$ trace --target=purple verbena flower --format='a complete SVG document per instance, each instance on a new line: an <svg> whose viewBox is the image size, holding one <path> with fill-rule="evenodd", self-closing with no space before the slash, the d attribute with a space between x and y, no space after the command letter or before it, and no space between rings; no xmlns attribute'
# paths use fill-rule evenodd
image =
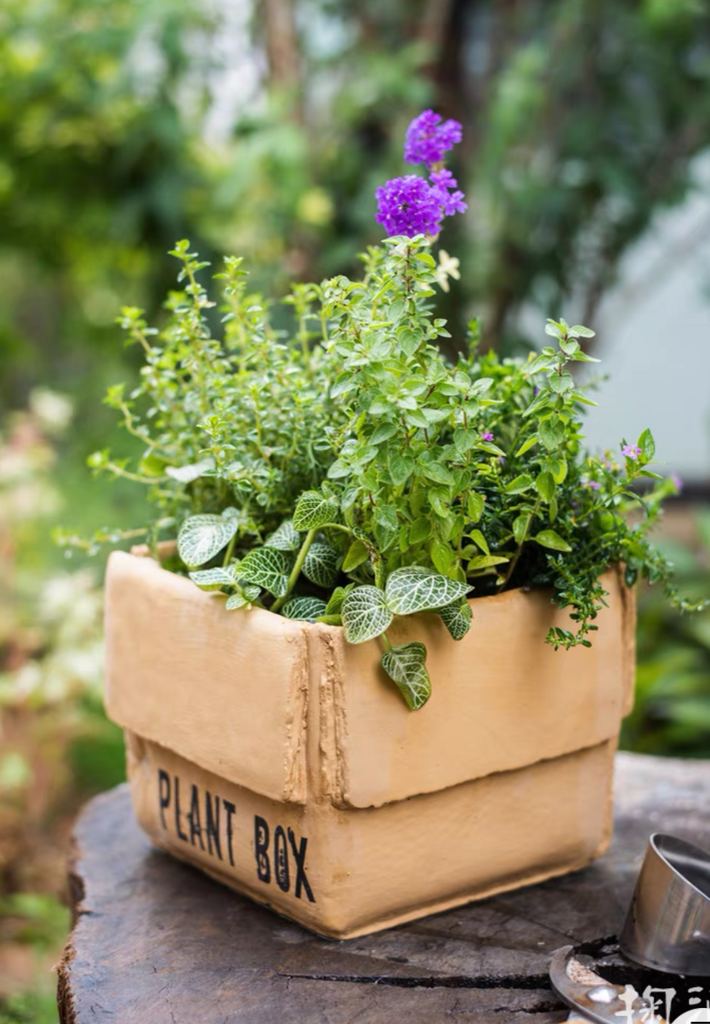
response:
<svg viewBox="0 0 710 1024"><path fill-rule="evenodd" d="M444 212L439 191L418 175L408 175L388 181L375 192L379 209L375 218L387 231L388 236L403 235L410 237L419 234L437 235L440 230Z"/></svg>
<svg viewBox="0 0 710 1024"><path fill-rule="evenodd" d="M601 483L595 480L588 480L583 482L583 485L591 488L596 491L600 490L601 486Z"/></svg>
<svg viewBox="0 0 710 1024"><path fill-rule="evenodd" d="M467 208L463 192L457 189L457 181L446 168L432 173L430 179L439 196L446 216L451 216L457 212L464 213Z"/></svg>
<svg viewBox="0 0 710 1024"><path fill-rule="evenodd" d="M635 461L636 461L641 453L640 447L636 445L631 446L627 444L622 446L622 455Z"/></svg>
<svg viewBox="0 0 710 1024"><path fill-rule="evenodd" d="M480 436L481 440L492 442L494 440L494 436L492 432L487 430L482 432Z"/></svg>
<svg viewBox="0 0 710 1024"><path fill-rule="evenodd" d="M431 110L425 110L411 122L406 132L404 158L407 163L424 163L429 168L441 161L445 153L462 140L462 127L460 123L451 119L443 121L440 115Z"/></svg>

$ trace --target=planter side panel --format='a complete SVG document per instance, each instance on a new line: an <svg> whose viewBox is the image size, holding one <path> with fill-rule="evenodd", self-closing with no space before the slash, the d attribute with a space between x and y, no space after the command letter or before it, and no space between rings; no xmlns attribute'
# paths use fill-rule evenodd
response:
<svg viewBox="0 0 710 1024"><path fill-rule="evenodd" d="M106 580L106 708L113 721L159 744L178 751L190 761L227 779L273 799L303 803L306 798L306 727L309 669L305 626L257 609L246 613L225 611L223 598L200 591L191 581L166 571L150 559L114 552L110 557Z"/></svg>
<svg viewBox="0 0 710 1024"><path fill-rule="evenodd" d="M473 624L463 641L454 643L438 617L430 614L395 620L388 634L394 644L420 639L426 643L433 693L425 708L409 713L396 689L379 666L381 651L376 641L356 646L346 644L341 631L318 624L308 632L314 666L313 688L320 687L320 727L325 789L337 805L365 808L447 788L492 773L515 769L600 743L618 734L621 717L629 711L634 680L634 599L615 570L604 576L608 607L599 614L592 647L555 651L543 641L551 625L574 628L567 615L552 605L549 592L516 590L495 597L472 600Z"/></svg>
<svg viewBox="0 0 710 1024"><path fill-rule="evenodd" d="M436 793L370 810L341 810L326 802L297 805L270 800L209 773L164 748L128 734L128 761L132 795L137 818L155 844L252 898L322 934L339 939L370 932L582 867L606 848L610 835L614 740L520 770L496 774Z"/></svg>

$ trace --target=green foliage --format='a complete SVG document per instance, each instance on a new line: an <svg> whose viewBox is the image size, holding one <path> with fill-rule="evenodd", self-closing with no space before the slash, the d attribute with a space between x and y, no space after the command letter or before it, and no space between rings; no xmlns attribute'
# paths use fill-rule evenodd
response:
<svg viewBox="0 0 710 1024"><path fill-rule="evenodd" d="M227 592L230 610L255 604L292 618L344 626L347 641L359 644L382 636L383 666L412 708L421 706L430 693L423 646L417 642L393 649L385 633L395 616L435 611L454 639L461 639L473 623L466 596L495 594L514 586L550 586L560 607L569 607L574 629L552 629L546 640L556 647L588 646L605 594L599 579L610 564L625 563L629 582L639 576L662 584L675 600L669 563L649 545L645 534L657 519L662 499L676 488L648 468L654 455L653 435L645 429L635 446L622 441L620 454L591 455L583 448L583 411L591 402L574 379L575 364L592 361L581 345L594 334L584 326L548 319L544 332L557 343L517 360L479 351L475 343L453 363L444 358L437 343L450 335L433 304L439 277L429 238L393 238L367 252L362 280L335 277L318 285L296 286L290 299L297 312L292 335L272 331L262 299L248 293L240 260L227 258L223 275L225 324L223 340L214 339L205 311L214 303L196 277L205 267L183 241L175 249L184 291L170 295L168 326L152 334L139 311L124 311L123 324L143 347L146 363L139 386L127 397L122 387L110 389L108 400L145 448L136 465L103 451L89 459L93 469L145 483L158 514L144 532L152 539L178 525L178 553L197 586ZM309 319L321 324L317 338L303 334ZM630 521L630 510L641 509L642 517Z"/></svg>

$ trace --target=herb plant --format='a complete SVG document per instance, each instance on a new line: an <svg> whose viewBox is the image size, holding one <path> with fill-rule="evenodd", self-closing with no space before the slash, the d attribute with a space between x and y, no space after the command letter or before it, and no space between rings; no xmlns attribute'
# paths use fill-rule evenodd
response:
<svg viewBox="0 0 710 1024"><path fill-rule="evenodd" d="M589 646L606 593L599 578L610 565L622 563L629 587L640 576L663 585L673 601L686 608L675 592L670 565L650 544L646 536L676 484L651 470L655 445L649 430L614 454L592 455L583 446L582 412L591 401L572 372L576 364L597 362L583 350L593 330L549 319L544 330L553 343L527 358L512 359L479 350L478 323L471 321L467 352L449 363L437 348L438 338L449 337L445 320L436 317L434 298L458 272L458 262L434 247L443 219L467 208L455 180L443 165L444 154L460 139L460 126L427 110L410 125L404 156L426 166L427 177L412 173L378 188L378 218L390 236L363 256L364 276L355 282L339 275L318 285L297 284L286 301L293 307L294 329L286 336L272 328L264 298L250 294L240 259L227 258L221 275L223 339L212 336L212 302L197 276L205 267L184 240L175 249L182 289L169 297L167 325L159 332L147 326L139 309L124 309L121 324L146 354L139 386L128 395L123 384L110 389L106 401L120 412L126 429L142 441L146 451L135 468L103 451L90 457L92 468L146 483L158 514L146 531L152 544L167 533L177 534L178 571L187 572L198 587L224 595L227 609L265 608L289 618L343 627L348 642L381 639L383 668L413 710L422 706L431 694L424 643L391 644L386 631L395 616L435 611L455 641L471 629L470 596L493 595L514 587L551 587L556 604L569 608L574 629L552 628L545 640L555 647Z"/></svg>

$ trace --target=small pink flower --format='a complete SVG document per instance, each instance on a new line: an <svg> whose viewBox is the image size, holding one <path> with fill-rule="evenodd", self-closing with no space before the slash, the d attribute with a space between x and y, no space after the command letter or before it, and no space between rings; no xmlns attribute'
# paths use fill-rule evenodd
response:
<svg viewBox="0 0 710 1024"><path fill-rule="evenodd" d="M595 480L588 480L583 482L583 485L591 488L596 491L600 490L601 486L601 483Z"/></svg>
<svg viewBox="0 0 710 1024"><path fill-rule="evenodd" d="M494 440L494 436L492 432L487 430L482 432L480 436L481 440L491 442Z"/></svg>
<svg viewBox="0 0 710 1024"><path fill-rule="evenodd" d="M627 444L622 446L622 455L635 461L636 461L641 453L640 447L636 445L631 446Z"/></svg>

